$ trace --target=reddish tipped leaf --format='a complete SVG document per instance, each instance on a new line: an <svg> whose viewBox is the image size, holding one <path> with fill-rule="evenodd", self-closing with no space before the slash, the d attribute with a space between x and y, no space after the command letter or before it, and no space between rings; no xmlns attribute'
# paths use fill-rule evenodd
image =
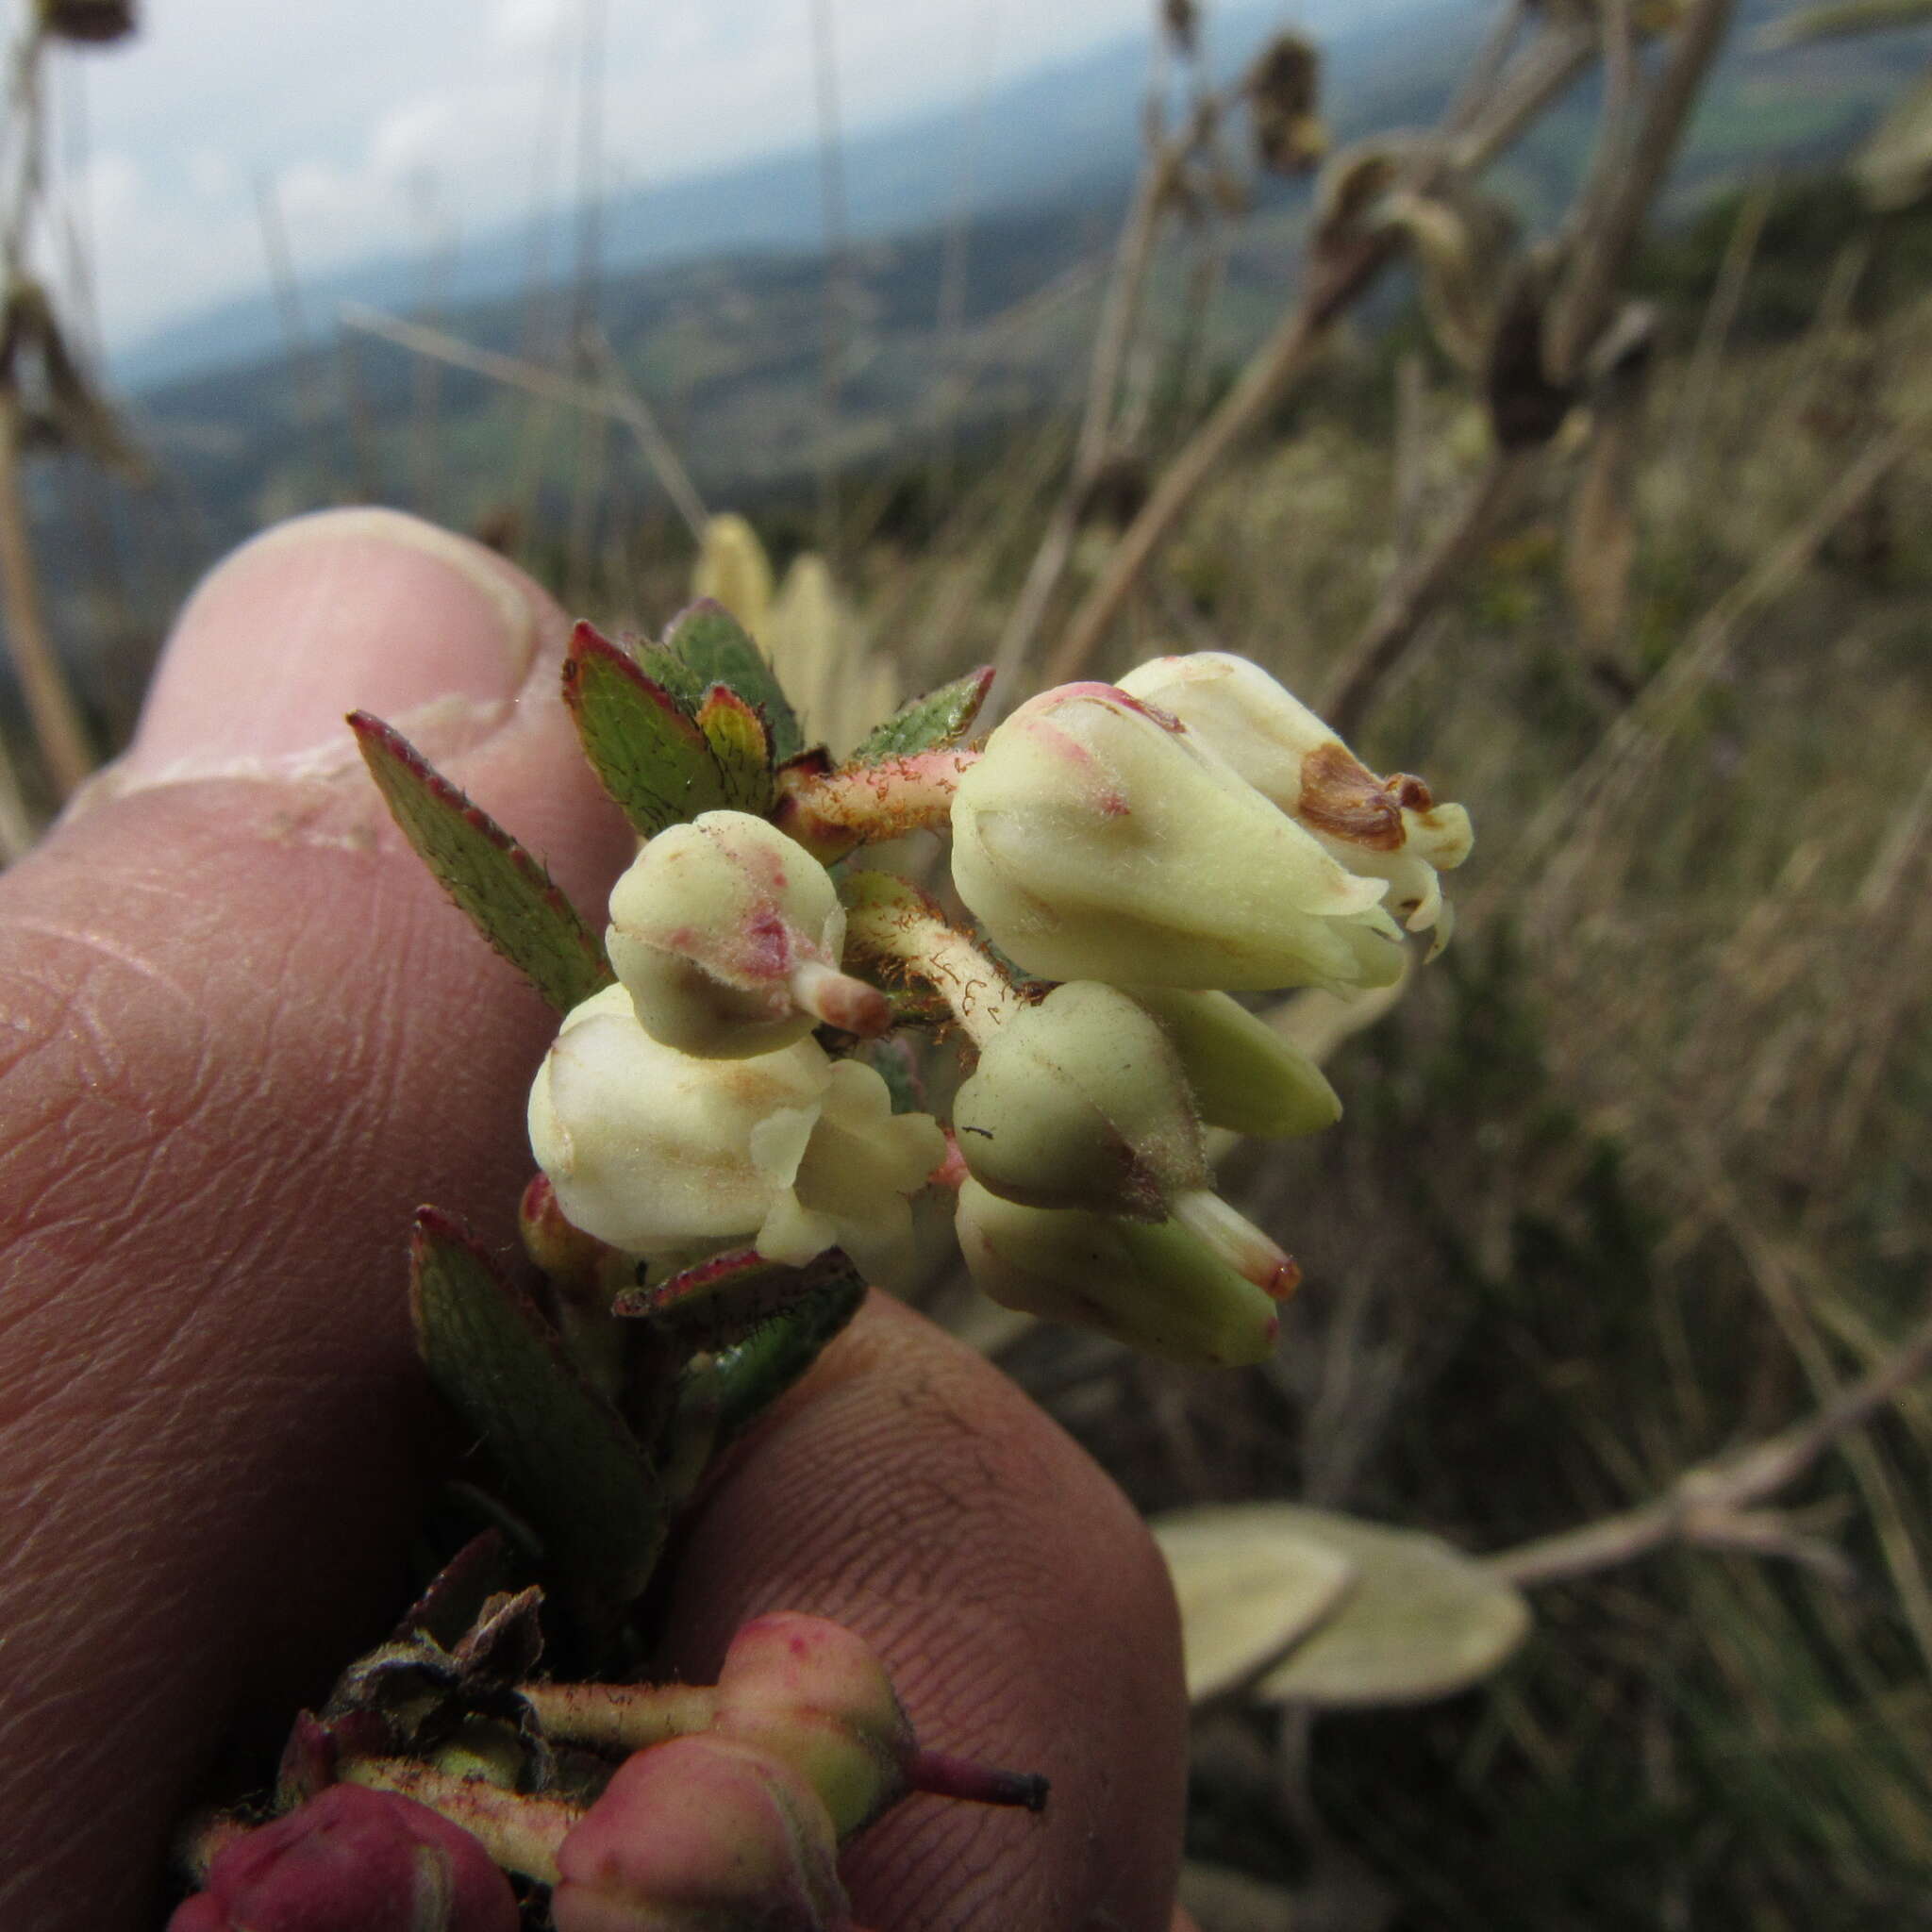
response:
<svg viewBox="0 0 1932 1932"><path fill-rule="evenodd" d="M558 1010L566 1012L613 980L600 940L529 851L431 767L411 743L381 721L358 710L348 721L367 766L398 826L437 880L494 949L527 976L540 993Z"/></svg>
<svg viewBox="0 0 1932 1932"><path fill-rule="evenodd" d="M988 665L908 702L895 715L875 727L844 762L845 769L953 746L967 736L984 703L995 675Z"/></svg>
<svg viewBox="0 0 1932 1932"><path fill-rule="evenodd" d="M647 674L625 647L580 622L574 631L563 671L563 693L590 762L604 786L640 835L647 839L674 824L731 803L727 779L705 733L674 691Z"/></svg>

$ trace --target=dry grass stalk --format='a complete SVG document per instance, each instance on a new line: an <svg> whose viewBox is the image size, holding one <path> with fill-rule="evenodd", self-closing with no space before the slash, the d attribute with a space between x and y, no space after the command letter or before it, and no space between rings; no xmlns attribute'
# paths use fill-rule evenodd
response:
<svg viewBox="0 0 1932 1932"><path fill-rule="evenodd" d="M1615 140L1615 126L1607 126L1599 170L1586 189L1578 242L1561 291L1553 305L1544 336L1544 361L1550 377L1560 384L1579 373L1616 306L1618 288L1712 61L1734 15L1736 0L1701 0L1676 32L1675 43L1627 142ZM1618 0L1617 10L1627 11L1627 0ZM1624 17L1622 30L1626 41L1630 25Z"/></svg>
<svg viewBox="0 0 1932 1932"><path fill-rule="evenodd" d="M590 336L590 351L604 379L593 384L498 352L478 348L446 333L359 304L344 304L338 314L343 327L373 334L413 352L594 416L607 418L631 430L658 479L694 539L701 539L708 514L689 475L641 394L625 379L601 330Z"/></svg>
<svg viewBox="0 0 1932 1932"><path fill-rule="evenodd" d="M1425 623L1501 525L1524 484L1541 463L1541 444L1497 450L1491 456L1436 541L1391 582L1364 627L1335 661L1314 708L1346 739L1355 737L1377 691L1418 641Z"/></svg>
<svg viewBox="0 0 1932 1932"><path fill-rule="evenodd" d="M21 475L21 411L17 393L0 390L0 605L4 605L9 646L50 784L60 800L70 796L95 767L94 756L48 625L38 568L33 554Z"/></svg>
<svg viewBox="0 0 1932 1932"><path fill-rule="evenodd" d="M1384 230L1340 240L1307 262L1301 297L1250 358L1227 396L1174 457L1075 610L1041 674L1048 684L1079 676L1124 611L1135 587L1203 489L1250 430L1319 362L1334 323L1373 285L1399 249L1395 233ZM1424 142L1412 185L1420 193L1437 175L1476 173L1514 140L1588 63L1592 43L1591 32L1568 22L1545 31L1517 61L1497 73L1488 102L1448 150Z"/></svg>
<svg viewBox="0 0 1932 1932"><path fill-rule="evenodd" d="M1539 921L1545 928L1561 920L1570 898L1569 887L1587 862L1594 827L1620 812L1646 774L1665 756L1673 728L1722 670L1742 626L1783 595L1809 566L1826 541L1886 475L1912 453L1924 431L1924 422L1914 420L1877 438L1839 477L1811 512L1712 606L1663 669L1611 727L1565 785L1539 812L1511 856L1506 874L1516 888L1548 857L1538 892ZM1502 890L1500 874L1491 891Z"/></svg>
<svg viewBox="0 0 1932 1932"><path fill-rule="evenodd" d="M1655 1501L1586 1525L1495 1554L1487 1560L1495 1573L1520 1587L1567 1579L1636 1559L1674 1542L1709 1542L1731 1547L1763 1543L1764 1524L1745 1513L1807 1473L1824 1455L1861 1428L1932 1367L1932 1316L1927 1316L1904 1340L1884 1364L1823 1403L1811 1417L1751 1449L1690 1469Z"/></svg>

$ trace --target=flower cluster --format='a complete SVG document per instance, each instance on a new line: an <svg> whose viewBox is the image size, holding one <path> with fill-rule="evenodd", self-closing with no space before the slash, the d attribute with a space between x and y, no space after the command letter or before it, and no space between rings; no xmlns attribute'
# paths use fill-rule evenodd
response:
<svg viewBox="0 0 1932 1932"><path fill-rule="evenodd" d="M618 981L571 1011L530 1094L531 1142L564 1217L598 1241L666 1271L748 1241L768 1260L799 1265L837 1245L871 1278L892 1280L908 1253L911 1197L931 1180L957 1187L959 1245L978 1285L1008 1306L1089 1325L1187 1363L1246 1362L1266 1355L1297 1271L1287 1253L1213 1193L1203 1127L1262 1135L1305 1134L1336 1119L1340 1105L1321 1072L1230 994L1307 986L1345 993L1391 984L1403 971L1405 927L1445 941L1451 921L1438 875L1468 856L1469 818L1408 774L1379 779L1274 679L1238 657L1157 658L1115 685L1078 682L1036 696L992 732L982 751L781 768L773 817L714 809L653 836L612 893L606 951ZM895 1111L885 1079L850 1048L890 1030L899 1010L887 988L907 979L940 996L974 1052L945 1130L925 1112ZM951 832L953 887L979 931L965 930L902 880L858 870L836 881L822 861L914 823Z"/></svg>
<svg viewBox="0 0 1932 1932"><path fill-rule="evenodd" d="M573 1751L576 1787L570 1797L523 1793L512 1781L453 1775L412 1758L342 1748L357 1721L308 1727L329 1782L276 1819L252 1829L225 1820L197 1893L175 1909L169 1932L515 1932L522 1919L507 1871L550 1889L546 1923L558 1932L851 1932L853 1920L837 1862L843 1847L912 1791L1039 1811L1047 1800L1045 1780L922 1749L881 1657L858 1635L823 1618L775 1611L745 1624L729 1644L716 1686L525 1682L511 1700L546 1752Z"/></svg>

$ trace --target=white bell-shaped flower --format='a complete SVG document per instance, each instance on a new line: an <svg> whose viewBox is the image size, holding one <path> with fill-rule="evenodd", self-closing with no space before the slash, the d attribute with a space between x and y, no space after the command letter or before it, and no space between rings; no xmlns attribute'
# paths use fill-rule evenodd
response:
<svg viewBox="0 0 1932 1932"><path fill-rule="evenodd" d="M1468 811L1458 804L1436 805L1424 782L1407 774L1381 779L1368 770L1332 729L1259 666L1230 653L1203 653L1156 658L1123 677L1120 688L1180 720L1207 747L1313 835L1352 873L1389 881L1387 907L1414 932L1441 925L1438 945L1447 937L1439 873L1461 865L1473 845Z"/></svg>
<svg viewBox="0 0 1932 1932"><path fill-rule="evenodd" d="M799 1266L834 1244L844 1249L871 1278L888 1277L902 1264L910 1235L909 1199L945 1158L944 1136L929 1115L892 1115L886 1084L874 1070L852 1060L834 1061L810 1039L752 1058L698 1058L657 1041L638 1024L625 988L613 985L570 1012L532 1087L527 1117L532 1148L568 1221L613 1247L649 1257L677 1257L746 1239L770 1259Z"/></svg>
<svg viewBox="0 0 1932 1932"><path fill-rule="evenodd" d="M1340 990L1390 984L1401 972L1400 931L1380 905L1387 883L1356 875L1174 719L1113 686L1089 683L1058 687L1020 708L991 735L983 757L960 777L952 810L955 885L994 941L1024 970L1047 977L1241 991L1315 984Z"/></svg>

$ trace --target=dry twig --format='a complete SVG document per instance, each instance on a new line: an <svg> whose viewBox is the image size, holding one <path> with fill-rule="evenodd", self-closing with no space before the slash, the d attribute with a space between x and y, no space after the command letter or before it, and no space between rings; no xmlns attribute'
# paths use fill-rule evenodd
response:
<svg viewBox="0 0 1932 1932"><path fill-rule="evenodd" d="M617 422L632 431L658 480L694 538L701 538L708 513L689 475L641 393L624 376L611 347L599 330L588 339L604 380L594 384L497 352L478 348L446 333L359 304L346 304L338 312L342 326L377 336L421 355L464 369L535 395Z"/></svg>
<svg viewBox="0 0 1932 1932"><path fill-rule="evenodd" d="M1763 1547L1766 1524L1752 1507L1794 1481L1845 1437L1864 1424L1932 1367L1932 1315L1926 1316L1883 1364L1824 1404L1807 1420L1745 1451L1692 1468L1652 1502L1566 1532L1493 1554L1486 1562L1495 1574L1521 1587L1567 1579L1636 1559L1674 1542Z"/></svg>

